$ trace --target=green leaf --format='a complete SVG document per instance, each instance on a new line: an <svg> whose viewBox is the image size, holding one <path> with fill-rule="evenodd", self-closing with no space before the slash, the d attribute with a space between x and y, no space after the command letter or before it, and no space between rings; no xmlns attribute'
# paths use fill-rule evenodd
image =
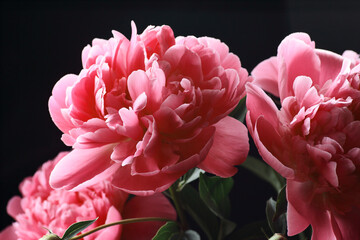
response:
<svg viewBox="0 0 360 240"><path fill-rule="evenodd" d="M251 156L248 156L245 162L239 166L244 167L272 185L277 191L278 192L281 190L286 183L285 179L274 170L271 167L261 160L258 159Z"/></svg>
<svg viewBox="0 0 360 240"><path fill-rule="evenodd" d="M230 116L235 118L242 122L244 121L246 114L247 110L246 105L246 96L239 101L239 102L235 109L229 114Z"/></svg>
<svg viewBox="0 0 360 240"><path fill-rule="evenodd" d="M200 175L199 189L200 197L209 208L214 214L222 219L225 219L230 216L230 200L228 195L233 187L233 178L221 178L216 176L212 177L209 177L204 174Z"/></svg>
<svg viewBox="0 0 360 240"><path fill-rule="evenodd" d="M286 234L287 225L286 218L287 205L286 194L286 184L280 191L278 194L276 203L271 197L267 202L266 209L266 214L269 225L273 233L280 233L284 235Z"/></svg>
<svg viewBox="0 0 360 240"><path fill-rule="evenodd" d="M175 236L179 236L176 234L180 234L179 226L178 226L176 222L170 221L165 224L158 230L156 234L152 239L153 240L169 240L176 239Z"/></svg>
<svg viewBox="0 0 360 240"><path fill-rule="evenodd" d="M78 222L71 225L65 232L62 238L62 240L68 240L70 239L85 229L97 220L99 218L95 218L97 219L91 220Z"/></svg>
<svg viewBox="0 0 360 240"><path fill-rule="evenodd" d="M204 170L197 168L192 168L194 169L190 169L185 175L181 177L179 182L178 184L177 191L181 191L187 184L199 178L200 174L205 172Z"/></svg>
<svg viewBox="0 0 360 240"><path fill-rule="evenodd" d="M221 222L219 231L222 237L226 236L232 232L236 226L236 224L227 219L230 215L231 210L230 207L230 203L229 194L233 186L233 178L221 178L216 176L214 177L208 177L204 174L200 174L199 189L200 197L209 209L217 216L221 219Z"/></svg>
<svg viewBox="0 0 360 240"><path fill-rule="evenodd" d="M273 233L276 233L275 227L273 222L273 218L275 214L276 210L276 201L271 198L266 202L266 215L269 227L270 227Z"/></svg>
<svg viewBox="0 0 360 240"><path fill-rule="evenodd" d="M193 230L188 230L184 232L177 233L171 237L171 240L199 240L201 239L199 234Z"/></svg>
<svg viewBox="0 0 360 240"><path fill-rule="evenodd" d="M274 234L277 233L281 233L285 235L286 233L287 226L286 219L286 215L285 213L281 214L276 214L276 208L277 202L271 198L267 201L266 206L266 213L267 219L269 226ZM277 215L278 215L276 218L274 217Z"/></svg>
<svg viewBox="0 0 360 240"><path fill-rule="evenodd" d="M287 212L287 208L286 191L286 184L280 191L277 197L276 205L276 209L275 214L273 218L273 221L275 221L283 214Z"/></svg>
<svg viewBox="0 0 360 240"><path fill-rule="evenodd" d="M190 185L186 185L180 193L179 191L179 196L181 200L184 209L194 220L204 232L206 235L208 240L216 239L219 229L219 221L216 217L204 203L201 199L198 192Z"/></svg>
<svg viewBox="0 0 360 240"><path fill-rule="evenodd" d="M157 233L152 239L153 240L200 240L200 235L196 232L192 230L182 231L181 232L177 223L172 221L169 221L159 229Z"/></svg>

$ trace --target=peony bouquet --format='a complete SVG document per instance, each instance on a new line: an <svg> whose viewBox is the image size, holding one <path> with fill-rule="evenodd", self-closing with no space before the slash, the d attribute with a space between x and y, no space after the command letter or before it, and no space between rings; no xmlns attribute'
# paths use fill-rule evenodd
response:
<svg viewBox="0 0 360 240"><path fill-rule="evenodd" d="M21 196L14 196L8 203L7 212L16 222L0 232L0 240L18 240L59 239L63 240L176 239L271 239L360 240L360 59L358 53L346 50L343 55L315 48L315 44L306 33L294 33L286 37L278 46L278 54L258 64L250 74L242 66L239 58L229 50L226 44L215 38L189 36L176 38L170 26L148 27L139 35L133 21L130 40L115 30L111 39L96 39L82 51L82 70L78 75L68 74L61 78L54 87L49 102L49 110L53 121L63 133L61 140L73 150L59 153L55 159L47 162L31 177L24 179L20 186ZM242 226L231 220L231 209L229 197L233 184L242 184L232 179L238 170L238 164L272 185L277 193L276 201L271 198L264 205L266 220ZM261 159L248 153L250 147L248 133L252 137Z"/></svg>

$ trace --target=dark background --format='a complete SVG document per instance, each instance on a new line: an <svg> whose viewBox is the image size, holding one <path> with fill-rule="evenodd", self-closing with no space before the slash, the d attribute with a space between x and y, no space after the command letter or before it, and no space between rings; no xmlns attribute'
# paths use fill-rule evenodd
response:
<svg viewBox="0 0 360 240"><path fill-rule="evenodd" d="M61 132L55 127L48 113L47 102L54 84L63 76L68 73L78 74L81 69L81 50L96 37L107 39L111 37L111 30L116 30L130 38L130 21L134 20L140 33L149 25L159 25L166 24L171 26L176 36L182 35L211 36L220 39L228 45L231 51L239 56L243 65L249 72L261 61L276 54L277 47L281 40L291 32L300 31L308 32L318 47L341 53L348 48L360 52L359 10L360 2L352 1L226 1L178 1L173 3L169 1L76 1L71 3L38 1L34 2L1 2L1 85L1 147L0 170L0 230L13 222L6 212L7 201L14 195L18 194L18 186L24 177L32 175L42 163L55 157L58 152L67 149L60 140ZM235 186L231 196L233 208L233 219L241 225L264 217L265 201L274 194L270 186L242 168L235 177Z"/></svg>

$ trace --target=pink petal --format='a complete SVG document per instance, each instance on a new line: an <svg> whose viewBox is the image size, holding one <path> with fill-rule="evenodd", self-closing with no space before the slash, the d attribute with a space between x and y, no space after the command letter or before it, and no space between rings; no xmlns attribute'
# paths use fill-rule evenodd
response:
<svg viewBox="0 0 360 240"><path fill-rule="evenodd" d="M121 237L123 240L122 233L123 225L116 225L103 229L105 230L101 230L99 235L94 239L96 240L119 240ZM111 206L108 211L107 216L105 223L106 224L116 222L122 220L122 218L120 212L113 206Z"/></svg>
<svg viewBox="0 0 360 240"><path fill-rule="evenodd" d="M132 100L135 101L138 97L140 95L145 92L146 96L150 95L149 92L149 79L146 73L142 70L138 70L133 72L132 72L128 78L127 84L129 93Z"/></svg>
<svg viewBox="0 0 360 240"><path fill-rule="evenodd" d="M246 158L249 150L248 135L247 129L242 123L237 120L230 117L225 117L213 126L217 127L216 128L213 144L206 159L198 166L206 171L222 177L231 177L237 172L237 168L233 167L242 163Z"/></svg>
<svg viewBox="0 0 360 240"><path fill-rule="evenodd" d="M7 205L7 212L12 218L16 219L16 217L18 214L22 214L24 212L21 206L21 198L18 196L13 196L9 201Z"/></svg>
<svg viewBox="0 0 360 240"><path fill-rule="evenodd" d="M114 147L114 144L103 145L103 146L94 148L86 149L74 149L59 162L55 167L50 176L50 185L54 188L63 188L69 190L84 182L89 180L101 173L111 166L112 164L110 157Z"/></svg>
<svg viewBox="0 0 360 240"><path fill-rule="evenodd" d="M338 240L343 239L341 238L337 238L335 235L330 219L329 212L325 211L319 212L321 211L317 212L314 212L314 216L311 223L313 231L312 236L312 240L324 240L322 239L331 240ZM346 238L342 238L345 240Z"/></svg>
<svg viewBox="0 0 360 240"><path fill-rule="evenodd" d="M312 203L313 200L314 188L313 184L310 182L299 182L291 180L287 180L287 197L288 201L296 211L297 213L301 214L302 218L294 219L290 219L289 223L295 224L295 226L289 226L289 230L291 230L291 234L300 233L294 230L300 231L305 225L305 220L312 225L313 231L312 240L324 240L322 239L331 240L336 240L333 229L331 225L330 216L328 210L324 209L319 206ZM295 215L290 215L290 217L297 217L296 213ZM297 227L296 224L300 224ZM297 219L299 222L297 223Z"/></svg>
<svg viewBox="0 0 360 240"><path fill-rule="evenodd" d="M81 191L85 188L92 187L97 184L106 180L112 179L113 176L116 172L121 166L120 164L112 164L111 166L106 169L102 172L98 174L90 179L81 183L75 187L70 190L73 191Z"/></svg>
<svg viewBox="0 0 360 240"><path fill-rule="evenodd" d="M129 139L130 140L126 140L119 143L114 147L114 150L112 154L111 155L111 159L114 161L119 162L117 161L122 161L129 157L129 156L133 156L136 150L136 146L137 142Z"/></svg>
<svg viewBox="0 0 360 240"><path fill-rule="evenodd" d="M174 110L168 107L163 107L154 113L154 117L157 124L160 132L167 133L173 133L177 131L180 127L184 125L185 122L181 118Z"/></svg>
<svg viewBox="0 0 360 240"><path fill-rule="evenodd" d="M291 236L295 235L303 231L309 226L310 222L303 216L292 206L291 202L288 202L287 209L287 217L288 231L288 235Z"/></svg>
<svg viewBox="0 0 360 240"><path fill-rule="evenodd" d="M133 104L133 110L136 112L138 112L142 110L146 107L147 103L147 96L145 92L143 92L143 93L139 95L136 99Z"/></svg>
<svg viewBox="0 0 360 240"><path fill-rule="evenodd" d="M81 131L84 131L84 133L80 133L81 135L76 138L76 142L73 144L73 148L85 149L99 147L108 144L114 143L124 139L124 137L119 135L115 132L112 130L108 128L99 128L93 132L89 129L93 126L88 125L89 127L88 129L84 124L81 129L77 129ZM89 130L86 133L85 129Z"/></svg>
<svg viewBox="0 0 360 240"><path fill-rule="evenodd" d="M278 83L278 66L277 57L272 57L268 59L263 61L255 67L251 73L251 74L254 78L254 79L253 83L259 86L266 91L271 93L276 96L279 96Z"/></svg>
<svg viewBox="0 0 360 240"><path fill-rule="evenodd" d="M0 232L0 239L3 240L18 240L18 236L16 235L14 227L11 225L10 225Z"/></svg>
<svg viewBox="0 0 360 240"><path fill-rule="evenodd" d="M168 62L171 67L170 71L175 71L176 69L176 74L179 75L187 76L187 78L191 78L194 82L201 82L203 78L202 71L201 60L199 56L195 53L184 46L179 45L175 45L168 49L163 57L163 60ZM171 73L164 70L167 75Z"/></svg>
<svg viewBox="0 0 360 240"><path fill-rule="evenodd" d="M301 75L309 77L317 84L320 75L320 71L321 63L319 58L316 54L313 46L307 44L310 42L305 42L302 40L306 37L306 33L304 36L300 35L302 39L295 38L291 35L287 37L283 40L279 46L278 51L278 60L280 64L279 73L279 80L280 98L284 99L288 96L294 95L292 87L293 87L293 83L296 77Z"/></svg>
<svg viewBox="0 0 360 240"><path fill-rule="evenodd" d="M213 38L209 37L202 37L198 39L201 43L217 52L219 56L221 61L224 61L226 57L227 57L229 53L229 49L227 45L223 43L218 39ZM234 66L239 67L239 62Z"/></svg>
<svg viewBox="0 0 360 240"><path fill-rule="evenodd" d="M181 176L186 172L178 172L175 174L168 174L161 172L155 175L148 176L140 175L131 175L131 165L127 165L118 169L118 170L115 174L112 182L114 186L126 192L137 195L144 196L153 194L157 192L161 192L167 189Z"/></svg>
<svg viewBox="0 0 360 240"><path fill-rule="evenodd" d="M124 211L124 218L155 217L160 217L167 218L172 220L176 220L176 212L175 210L167 198L163 195L158 193L151 196L143 197L136 196L131 199L126 203ZM122 236L121 235L122 239L130 239L147 240L152 238L160 227L165 224L165 222L158 222L148 222L136 223L124 225Z"/></svg>
<svg viewBox="0 0 360 240"><path fill-rule="evenodd" d="M259 87L252 83L247 83L246 85L247 97L246 102L247 108L249 111L248 113L249 117L253 124L254 124L257 118L261 116L263 116L269 123L275 127L277 127L279 121L277 117L278 112L279 112L276 106L269 96L267 96L264 91L259 88Z"/></svg>
<svg viewBox="0 0 360 240"><path fill-rule="evenodd" d="M334 230L337 239L347 240L348 239L360 239L360 230L359 226L360 220L360 211L359 207L354 207L354 208L344 214L332 214L332 221L333 229L337 229L336 233Z"/></svg>
<svg viewBox="0 0 360 240"><path fill-rule="evenodd" d="M127 64L128 62L127 69L127 75L139 69L144 69L145 65L144 61L145 59L145 55L143 47L138 40L137 30L134 21L131 22L132 33L130 41L130 45L128 49L127 56Z"/></svg>
<svg viewBox="0 0 360 240"><path fill-rule="evenodd" d="M342 56L332 52L325 50L319 49L315 49L316 53L320 59L321 63L321 68L319 80L316 84L320 85L321 86L328 80L335 80L338 75L340 72L344 59Z"/></svg>
<svg viewBox="0 0 360 240"><path fill-rule="evenodd" d="M123 123L123 131L120 133L135 140L139 140L142 138L143 134L143 129L139 122L138 115L133 111L135 110L124 108L119 109L119 114Z"/></svg>
<svg viewBox="0 0 360 240"><path fill-rule="evenodd" d="M63 110L68 107L66 103L67 99L66 94L67 88L73 86L73 85L77 79L77 75L69 74L59 80L55 85L52 92L52 96L50 97L48 105L51 117L54 122L59 129L65 133L74 127L74 126L70 119L68 114Z"/></svg>
<svg viewBox="0 0 360 240"><path fill-rule="evenodd" d="M284 149L282 149L283 144L282 139L278 132L274 128L262 115L257 121L256 121L252 136L260 154L264 160L266 162L276 171L286 178L290 179L294 178L294 170L288 166L292 161L286 157L287 156L283 157L283 153Z"/></svg>
<svg viewBox="0 0 360 240"><path fill-rule="evenodd" d="M84 122L92 118L100 118L103 116L100 116L98 110L96 106L95 91L96 91L95 86L95 77L90 75L95 74L89 70L83 70L79 77L77 81L74 85L69 94L71 96L72 104L70 110L70 115L71 117Z"/></svg>

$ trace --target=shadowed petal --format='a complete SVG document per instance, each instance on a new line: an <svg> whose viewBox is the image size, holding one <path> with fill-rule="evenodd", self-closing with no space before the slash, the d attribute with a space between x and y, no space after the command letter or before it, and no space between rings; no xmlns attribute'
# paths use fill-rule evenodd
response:
<svg viewBox="0 0 360 240"><path fill-rule="evenodd" d="M176 220L176 212L175 210L167 198L163 194L158 193L151 196L143 197L136 196L131 199L125 206L124 214L124 218L154 217L161 217ZM143 222L141 223L136 223L124 225L123 231L121 239L128 240L134 239L141 240L147 240L152 238L160 227L166 223L164 222Z"/></svg>
<svg viewBox="0 0 360 240"><path fill-rule="evenodd" d="M120 224L106 228L100 232L100 234L94 239L97 240L117 240L121 238L122 240L122 231L123 225L118 225ZM120 212L113 206L111 207L110 207L108 212L105 224L116 222L122 220L122 218Z"/></svg>

